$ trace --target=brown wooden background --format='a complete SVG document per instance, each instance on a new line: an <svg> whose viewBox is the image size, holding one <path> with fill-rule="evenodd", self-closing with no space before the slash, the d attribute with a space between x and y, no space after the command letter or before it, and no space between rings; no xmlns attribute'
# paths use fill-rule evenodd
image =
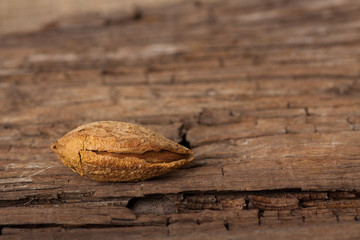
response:
<svg viewBox="0 0 360 240"><path fill-rule="evenodd" d="M73 239L112 239L116 238L145 239L217 239L221 238L258 239L355 239L360 237L360 14L360 2L353 0L295 0L245 1L228 0L224 1L186 1L150 8L142 8L105 18L93 15L80 15L50 23L39 32L4 36L0 40L0 238ZM166 136L193 149L196 159L188 166L165 176L139 183L98 183L81 177L63 165L49 147L51 143L79 125L97 120L115 120L139 123L161 132Z"/></svg>
<svg viewBox="0 0 360 240"><path fill-rule="evenodd" d="M167 0L85 0L63 0L59 1L53 0L33 0L29 1L17 0L4 0L0 2L0 36L2 35L23 32L36 31L44 25L62 18L63 19L75 15L91 13L104 17L110 17L113 13L118 14L119 12L128 13L138 6L142 8L155 7L168 2ZM171 2L178 2L182 0L171 0Z"/></svg>

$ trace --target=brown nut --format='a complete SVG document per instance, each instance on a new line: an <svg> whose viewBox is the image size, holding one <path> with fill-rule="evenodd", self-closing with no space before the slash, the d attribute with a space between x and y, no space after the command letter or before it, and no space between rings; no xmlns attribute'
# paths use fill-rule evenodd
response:
<svg viewBox="0 0 360 240"><path fill-rule="evenodd" d="M67 166L81 175L97 181L106 182L125 182L146 180L156 176L162 175L182 166L187 163L193 160L192 151L185 147L172 141L157 133L140 125L113 121L101 121L87 124L79 127L68 133L63 137L52 144L51 148L63 162Z"/></svg>

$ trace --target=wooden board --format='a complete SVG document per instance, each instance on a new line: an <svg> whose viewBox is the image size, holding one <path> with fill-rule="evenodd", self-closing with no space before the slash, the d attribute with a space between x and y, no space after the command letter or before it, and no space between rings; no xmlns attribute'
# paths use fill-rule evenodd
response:
<svg viewBox="0 0 360 240"><path fill-rule="evenodd" d="M308 1L228 1L187 1L154 8L141 9L134 15L104 18L87 15L76 17L77 21L60 20L50 28L38 32L0 37L0 238L30 237L40 239L51 237L75 239L102 238L112 239L117 236L133 239L154 238L198 239L226 237L231 238L290 239L353 239L359 237L360 201L360 34L359 3L351 0L329 1L322 0ZM167 175L140 183L99 183L80 177L65 166L50 149L51 143L79 125L97 120L112 120L138 123L158 131L167 137L192 148L196 159L185 167Z"/></svg>

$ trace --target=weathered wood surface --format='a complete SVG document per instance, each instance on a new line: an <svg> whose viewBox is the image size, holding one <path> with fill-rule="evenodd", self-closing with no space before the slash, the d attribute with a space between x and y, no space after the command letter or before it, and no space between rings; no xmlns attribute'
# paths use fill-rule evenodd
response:
<svg viewBox="0 0 360 240"><path fill-rule="evenodd" d="M32 237L37 239L60 238L76 239L101 238L185 238L290 239L355 239L360 237L360 83L360 2L348 0L328 1L323 0L307 1L229 1L188 1L159 8L140 9L132 15L103 19L86 16L62 20L37 33L7 36L0 39L0 224L2 238ZM191 146L196 158L189 166L162 177L139 183L99 183L80 177L64 166L50 150L50 144L78 125L98 120L113 120L134 122L145 125L180 143Z"/></svg>

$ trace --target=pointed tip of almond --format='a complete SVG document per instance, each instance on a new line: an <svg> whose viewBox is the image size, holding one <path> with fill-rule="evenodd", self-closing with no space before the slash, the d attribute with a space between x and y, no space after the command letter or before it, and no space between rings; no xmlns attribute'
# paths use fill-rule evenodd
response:
<svg viewBox="0 0 360 240"><path fill-rule="evenodd" d="M57 144L56 146L57 142L57 141L53 143L52 143L51 147L50 145L51 150L55 152L56 150L57 152Z"/></svg>

